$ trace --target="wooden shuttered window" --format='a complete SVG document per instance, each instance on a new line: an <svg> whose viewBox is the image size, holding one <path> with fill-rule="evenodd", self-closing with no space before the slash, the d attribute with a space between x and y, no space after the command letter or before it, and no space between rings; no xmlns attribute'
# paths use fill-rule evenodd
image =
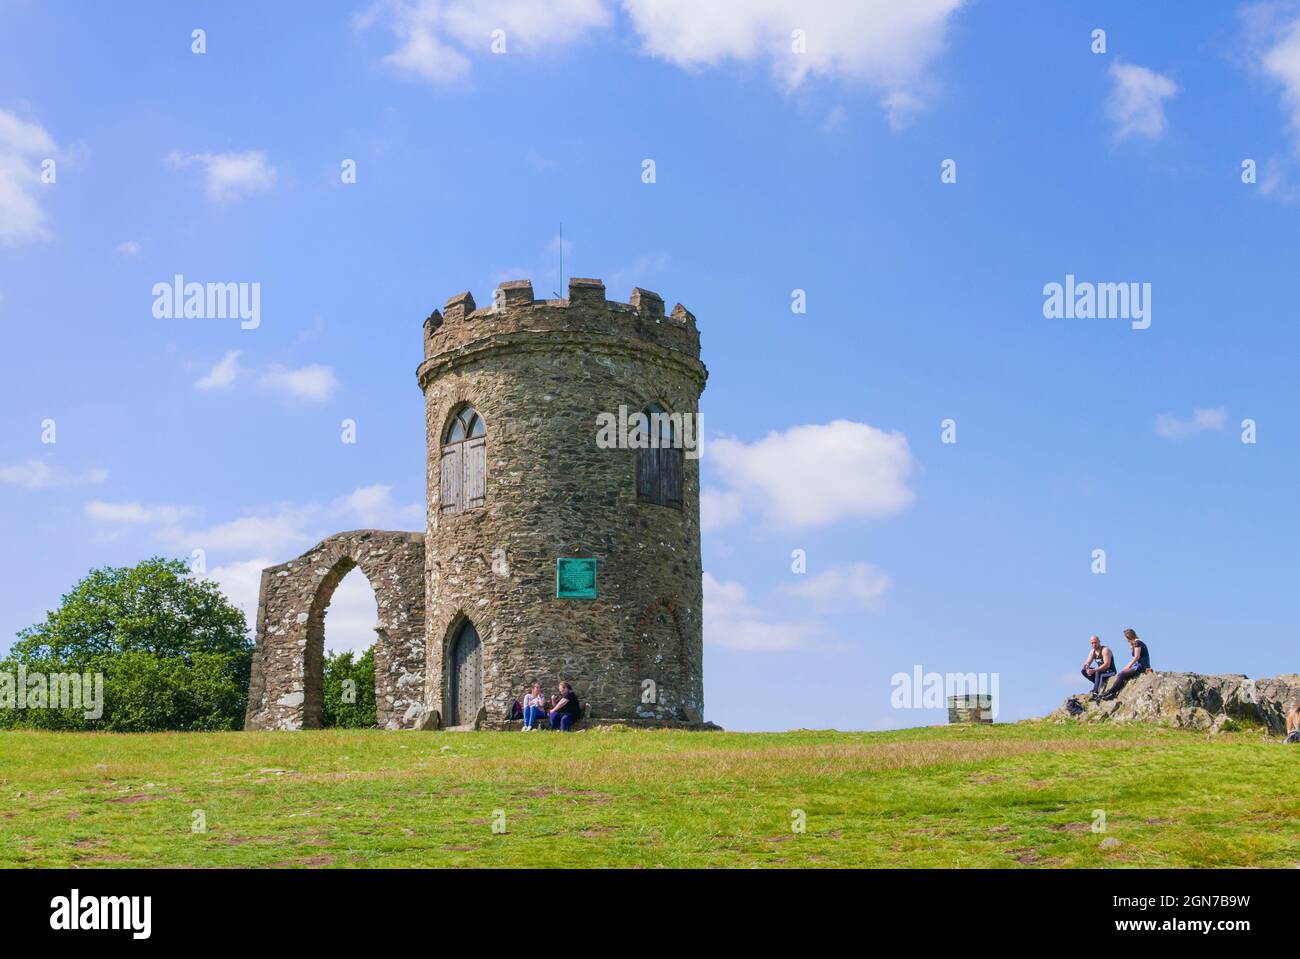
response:
<svg viewBox="0 0 1300 959"><path fill-rule="evenodd" d="M440 465L440 514L456 513L484 506L486 486L486 432L483 420L471 406L465 406L459 411L446 431Z"/></svg>
<svg viewBox="0 0 1300 959"><path fill-rule="evenodd" d="M650 447L637 449L637 473L636 478L638 499L655 504L680 508L682 504L683 466L684 451L679 448Z"/></svg>
<svg viewBox="0 0 1300 959"><path fill-rule="evenodd" d="M441 460L440 512L444 514L458 512L461 508L462 479L461 456L463 444L458 443L444 447Z"/></svg>
<svg viewBox="0 0 1300 959"><path fill-rule="evenodd" d="M486 437L478 437L462 444L463 474L462 494L463 498L463 509L471 509L483 506L485 501L486 473Z"/></svg>

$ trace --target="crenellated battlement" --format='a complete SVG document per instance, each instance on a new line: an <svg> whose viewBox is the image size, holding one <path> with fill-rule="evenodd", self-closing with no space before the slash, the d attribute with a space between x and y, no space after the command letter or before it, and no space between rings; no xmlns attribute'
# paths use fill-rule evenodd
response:
<svg viewBox="0 0 1300 959"><path fill-rule="evenodd" d="M535 299L531 280L504 281L495 289L491 306L478 307L471 292L462 292L448 299L442 311L435 310L424 322L424 368L433 361L471 348L477 344L520 342L542 337L558 343L567 335L578 338L605 337L645 341L686 356L698 364L701 345L694 315L679 303L667 314L660 294L634 287L628 303L606 300L604 283L600 279L570 278L567 299Z"/></svg>

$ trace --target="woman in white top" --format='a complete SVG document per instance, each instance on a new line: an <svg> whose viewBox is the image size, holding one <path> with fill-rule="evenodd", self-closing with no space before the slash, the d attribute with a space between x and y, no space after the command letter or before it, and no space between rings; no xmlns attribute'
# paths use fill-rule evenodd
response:
<svg viewBox="0 0 1300 959"><path fill-rule="evenodd" d="M541 686L539 682L534 682L524 698L523 708L524 720L523 731L531 731L537 728L534 722L545 712L544 705L544 698L541 691Z"/></svg>

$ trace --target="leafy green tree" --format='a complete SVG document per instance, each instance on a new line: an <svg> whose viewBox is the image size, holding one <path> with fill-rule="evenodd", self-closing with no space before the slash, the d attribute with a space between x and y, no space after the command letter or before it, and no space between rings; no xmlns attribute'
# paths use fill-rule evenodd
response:
<svg viewBox="0 0 1300 959"><path fill-rule="evenodd" d="M131 567L106 567L90 571L40 623L22 630L0 670L14 671L20 663L29 672L103 674L104 715L94 720L77 709L0 709L0 726L26 726L61 729L104 729L117 731L194 730L230 730L242 728L253 648L242 612L231 604L212 581L191 577L184 561L155 557Z"/></svg>
<svg viewBox="0 0 1300 959"><path fill-rule="evenodd" d="M377 716L375 694L375 648L372 644L360 657L355 659L351 651L326 656L324 662L322 723L324 727L353 728L369 728L377 725Z"/></svg>

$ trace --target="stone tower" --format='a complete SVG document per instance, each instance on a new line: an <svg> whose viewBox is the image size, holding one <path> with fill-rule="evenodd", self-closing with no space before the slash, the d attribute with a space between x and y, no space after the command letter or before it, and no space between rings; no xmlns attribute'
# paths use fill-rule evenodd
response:
<svg viewBox="0 0 1300 959"><path fill-rule="evenodd" d="M698 400L706 379L694 316L679 304L668 316L658 294L635 288L628 304L607 301L602 281L573 278L565 300L536 300L530 281L503 282L489 307L478 309L470 293L459 294L424 322L424 361L417 371L426 406L428 507L426 541L426 703L449 725L499 721L532 680L549 693L561 679L570 681L594 719L699 722L702 718L702 580L699 519Z"/></svg>
<svg viewBox="0 0 1300 959"><path fill-rule="evenodd" d="M245 729L297 729L321 726L324 619L335 588L348 570L361 568L376 593L376 698L381 727L505 726L508 707L536 680L550 693L561 679L571 683L593 721L699 725L703 711L698 399L706 381L694 316L679 304L668 316L658 294L635 288L628 304L606 301L603 282L574 278L566 299L535 300L528 280L501 284L490 308L478 309L468 292L454 297L424 322L424 358L416 374L425 399L427 442L427 520L425 533L362 530L332 535L296 559L263 570Z"/></svg>

